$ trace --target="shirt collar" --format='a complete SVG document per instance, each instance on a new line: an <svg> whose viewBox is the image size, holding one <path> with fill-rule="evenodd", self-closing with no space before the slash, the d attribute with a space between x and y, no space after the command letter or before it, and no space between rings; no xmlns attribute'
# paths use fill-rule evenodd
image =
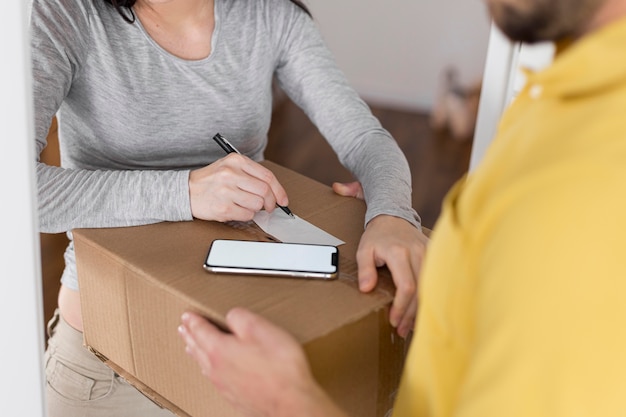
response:
<svg viewBox="0 0 626 417"><path fill-rule="evenodd" d="M568 40L561 41L556 44L556 52L553 64L542 71L535 72L525 69L528 85L541 85L545 94L554 96L569 97L584 95L608 88L616 84L626 82L626 18L622 18L575 42Z"/></svg>

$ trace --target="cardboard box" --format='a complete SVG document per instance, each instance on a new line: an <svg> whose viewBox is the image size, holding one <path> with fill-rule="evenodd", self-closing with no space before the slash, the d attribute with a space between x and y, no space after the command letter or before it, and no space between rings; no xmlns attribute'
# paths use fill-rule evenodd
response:
<svg viewBox="0 0 626 417"><path fill-rule="evenodd" d="M333 281L300 280L284 278L214 275L203 270L202 265L211 241L216 238L268 240L267 236L253 224L199 221L159 224L128 228L75 230L74 237L83 313L85 343L92 352L157 403L181 416L215 416L226 417L238 415L214 390L210 382L202 376L197 365L184 353L184 345L177 333L180 316L185 310L194 310L223 325L226 312L234 306L244 306L266 317L289 331L304 347L316 379L350 415L362 417L383 417L392 406L405 355L405 343L388 324L388 309L393 298L394 287L387 271L381 270L381 285L370 294L362 294L357 287L355 253L363 227L365 207L360 200L335 195L330 188L273 163L264 162L275 173L288 192L291 209L299 216L345 241L340 247L340 277Z"/></svg>

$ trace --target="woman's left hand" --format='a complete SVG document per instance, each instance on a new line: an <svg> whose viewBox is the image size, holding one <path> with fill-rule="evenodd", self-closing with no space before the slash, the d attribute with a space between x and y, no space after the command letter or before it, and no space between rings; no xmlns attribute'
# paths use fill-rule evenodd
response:
<svg viewBox="0 0 626 417"><path fill-rule="evenodd" d="M377 267L386 266L390 271L396 287L396 293L392 305L389 319L392 326L396 327L399 335L405 338L413 328L417 310L417 288L419 275L429 239L421 231L404 219L387 215L378 215L368 223L360 241L356 257L358 268L359 289L364 292L372 291L378 283ZM333 184L334 191L341 195L363 198L363 193L359 182L345 184L337 183Z"/></svg>

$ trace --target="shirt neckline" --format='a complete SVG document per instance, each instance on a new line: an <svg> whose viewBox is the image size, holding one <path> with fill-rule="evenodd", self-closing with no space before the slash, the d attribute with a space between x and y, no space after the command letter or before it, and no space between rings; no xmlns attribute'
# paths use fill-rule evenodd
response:
<svg viewBox="0 0 626 417"><path fill-rule="evenodd" d="M558 45L554 61L549 67L538 72L527 70L527 85L540 84L546 87L550 94L563 97L575 96L592 93L624 80L626 71L626 61L622 52L623 46L626 42L626 18L623 18L576 42Z"/></svg>
<svg viewBox="0 0 626 417"><path fill-rule="evenodd" d="M196 60L186 59L176 56L165 49L154 40L147 31L141 22L139 18L136 17L134 22L147 40L159 53L167 57L167 58L186 65L201 65L211 61L216 52L220 30L221 22L220 16L221 16L221 0L214 0L214 27L211 39L211 50L208 56Z"/></svg>

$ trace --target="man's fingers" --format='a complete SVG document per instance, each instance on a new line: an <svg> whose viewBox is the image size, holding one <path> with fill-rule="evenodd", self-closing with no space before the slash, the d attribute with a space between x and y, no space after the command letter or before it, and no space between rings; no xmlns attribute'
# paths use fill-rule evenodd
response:
<svg viewBox="0 0 626 417"><path fill-rule="evenodd" d="M219 329L202 317L194 313L186 312L181 318L182 323L179 327L179 332L186 344L186 350L199 364L204 373L208 373L211 368L211 356L215 346L225 342L225 335Z"/></svg>
<svg viewBox="0 0 626 417"><path fill-rule="evenodd" d="M244 341L255 340L256 336L254 330L259 327L264 327L263 319L255 315L246 309L242 308L233 308L226 314L226 321L228 326L236 337Z"/></svg>
<svg viewBox="0 0 626 417"><path fill-rule="evenodd" d="M227 324L235 336L243 342L258 342L259 345L266 346L280 346L284 344L292 343L290 335L282 329L263 317L241 307L236 307L227 312L226 319Z"/></svg>

